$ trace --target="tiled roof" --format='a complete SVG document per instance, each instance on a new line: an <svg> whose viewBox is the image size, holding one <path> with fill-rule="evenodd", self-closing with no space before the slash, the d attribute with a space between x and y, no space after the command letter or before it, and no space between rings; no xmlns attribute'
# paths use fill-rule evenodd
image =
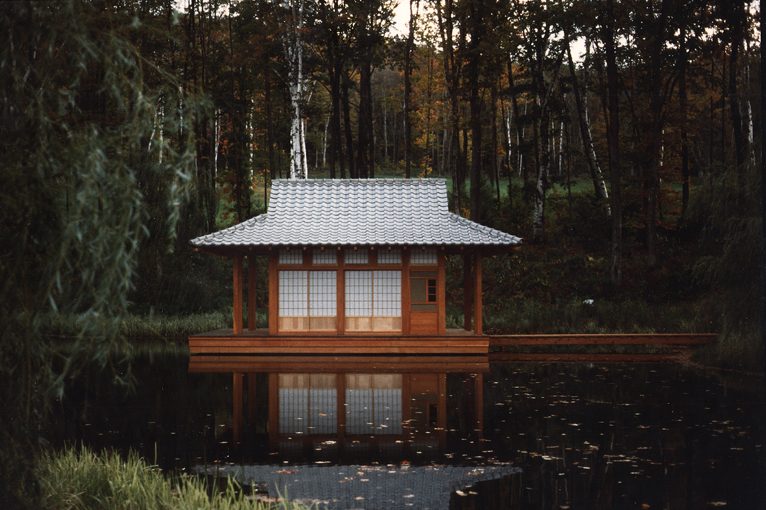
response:
<svg viewBox="0 0 766 510"><path fill-rule="evenodd" d="M449 212L446 181L442 179L304 179L300 180L276 180L272 183L270 203L267 212L226 229L193 239L191 244L200 247L315 245L376 245L509 246L519 244L520 238L476 223Z"/></svg>

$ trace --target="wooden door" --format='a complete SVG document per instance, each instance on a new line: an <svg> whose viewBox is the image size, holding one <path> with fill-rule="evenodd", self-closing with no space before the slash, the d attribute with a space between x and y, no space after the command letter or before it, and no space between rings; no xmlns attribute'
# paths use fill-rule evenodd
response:
<svg viewBox="0 0 766 510"><path fill-rule="evenodd" d="M438 272L435 270L414 270L410 272L410 330L411 334L438 334L438 314L440 294L438 291Z"/></svg>

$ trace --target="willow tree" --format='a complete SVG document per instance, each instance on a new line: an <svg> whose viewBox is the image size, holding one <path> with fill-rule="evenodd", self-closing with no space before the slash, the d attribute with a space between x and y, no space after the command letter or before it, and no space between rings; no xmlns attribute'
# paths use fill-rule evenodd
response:
<svg viewBox="0 0 766 510"><path fill-rule="evenodd" d="M101 9L82 2L69 0L60 2L7 2L0 4L0 149L3 155L3 170L0 174L0 234L5 241L1 249L0 324L0 400L9 419L0 420L0 485L0 507L15 508L34 504L29 498L31 462L44 422L48 397L63 390L63 380L84 364L97 362L103 366L118 362L130 347L119 335L120 320L128 311L128 294L134 279L138 253L148 233L148 210L162 211L161 228L167 236L175 232L184 196L193 184L195 101L186 95L174 72L142 56L131 41L140 40L144 29L139 19L115 9ZM43 334L51 316L63 314L73 318L77 334L64 350ZM149 178L156 186L149 197L143 185Z"/></svg>

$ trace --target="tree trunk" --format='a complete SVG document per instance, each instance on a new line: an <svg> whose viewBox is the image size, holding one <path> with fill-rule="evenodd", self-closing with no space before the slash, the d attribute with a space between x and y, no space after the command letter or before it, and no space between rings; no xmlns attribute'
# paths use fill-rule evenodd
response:
<svg viewBox="0 0 766 510"><path fill-rule="evenodd" d="M277 175L277 165L275 155L275 149L273 111L271 97L271 73L270 62L267 62L264 72L264 97L266 113L266 128L267 146L269 166L269 173L271 180L276 179Z"/></svg>
<svg viewBox="0 0 766 510"><path fill-rule="evenodd" d="M762 242L762 246L766 246L766 120L766 80L763 78L766 71L766 49L763 39L766 28L766 15L764 1L759 1L760 15L760 71L761 77L760 84L761 152L760 170L761 200ZM764 345L766 345L766 257L762 257L761 286L762 293L761 298L761 334ZM764 372L766 372L766 356L764 356Z"/></svg>
<svg viewBox="0 0 766 510"><path fill-rule="evenodd" d="M685 216L689 201L690 183L689 158L687 124L688 118L686 77L687 71L687 57L686 25L684 22L681 33L680 40L679 85L679 108L680 122L681 156L682 192L682 207L679 221L682 221Z"/></svg>
<svg viewBox="0 0 766 510"><path fill-rule="evenodd" d="M482 167L481 155L482 151L482 125L481 121L482 109L482 103L479 91L480 60L481 60L480 46L482 33L485 28L482 22L484 8L482 0L475 0L470 3L471 9L471 40L469 48L469 55L468 74L470 86L470 101L471 149L471 188L470 192L471 200L471 218L478 222L481 217L481 193L482 185L481 181Z"/></svg>
<svg viewBox="0 0 766 510"><path fill-rule="evenodd" d="M404 69L404 134L405 178L411 178L412 154L412 115L411 92L412 59L414 48L414 40L419 0L410 0L409 5L410 15L408 35L405 48Z"/></svg>
<svg viewBox="0 0 766 510"><path fill-rule="evenodd" d="M359 177L355 163L353 144L354 144L352 130L349 92L350 84L350 78L347 71L344 71L342 78L342 96L344 120L344 127L346 146L346 155L348 163L350 177L355 179Z"/></svg>
<svg viewBox="0 0 766 510"><path fill-rule="evenodd" d="M586 115L585 104L581 93L571 52L571 47L567 47L567 54L568 62L572 83L572 89L575 99L579 127L583 148L591 175L594 188L594 193L597 200L605 202L606 206L607 214L611 214L608 200L609 195L604 177L597 158L588 119Z"/></svg>
<svg viewBox="0 0 766 510"><path fill-rule="evenodd" d="M611 212L611 239L610 278L613 285L618 286L622 283L621 259L622 249L622 215L621 192L621 176L619 142L619 129L620 125L619 112L619 95L614 32L614 13L613 0L607 0L606 12L603 20L604 26L604 44L606 57L608 117L607 136L609 159L611 192L610 196Z"/></svg>
<svg viewBox="0 0 766 510"><path fill-rule="evenodd" d="M283 45L288 67L288 87L290 96L291 112L291 124L290 133L291 147L290 151L291 157L289 177L293 179L302 179L308 177L307 159L305 152L305 126L303 116L303 104L305 100L306 87L303 69L303 44L302 40L304 7L305 0L289 0L287 4L288 12L287 17L286 30L283 36Z"/></svg>
<svg viewBox="0 0 766 510"><path fill-rule="evenodd" d="M743 180L744 166L746 161L748 150L746 146L747 142L744 131L738 87L739 54L744 38L744 25L745 21L744 2L740 0L732 1L730 22L731 38L731 46L728 79L730 112L735 149L736 165L736 173L740 190L744 184Z"/></svg>
<svg viewBox="0 0 766 510"><path fill-rule="evenodd" d="M368 59L360 64L359 100L358 119L357 150L357 171L360 178L369 178L372 174L372 162L370 157L370 153L372 144L372 116L371 77L372 73L371 64Z"/></svg>

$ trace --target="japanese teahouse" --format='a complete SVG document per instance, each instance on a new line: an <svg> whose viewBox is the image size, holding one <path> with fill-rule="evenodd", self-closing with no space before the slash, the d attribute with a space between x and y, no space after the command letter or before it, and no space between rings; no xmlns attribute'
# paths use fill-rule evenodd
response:
<svg viewBox="0 0 766 510"><path fill-rule="evenodd" d="M194 335L189 338L190 354L320 353L337 354L480 354L488 352L488 340L482 329L482 257L507 251L522 241L517 237L476 223L450 212L445 179L305 179L273 181L267 212L226 229L190 241L197 250L230 257L233 262L233 328ZM464 329L446 328L445 256L462 255L464 274ZM268 262L268 298L267 329L256 329L256 265L261 258ZM245 286L247 290L246 318L243 300ZM247 261L247 282L242 268Z"/></svg>

